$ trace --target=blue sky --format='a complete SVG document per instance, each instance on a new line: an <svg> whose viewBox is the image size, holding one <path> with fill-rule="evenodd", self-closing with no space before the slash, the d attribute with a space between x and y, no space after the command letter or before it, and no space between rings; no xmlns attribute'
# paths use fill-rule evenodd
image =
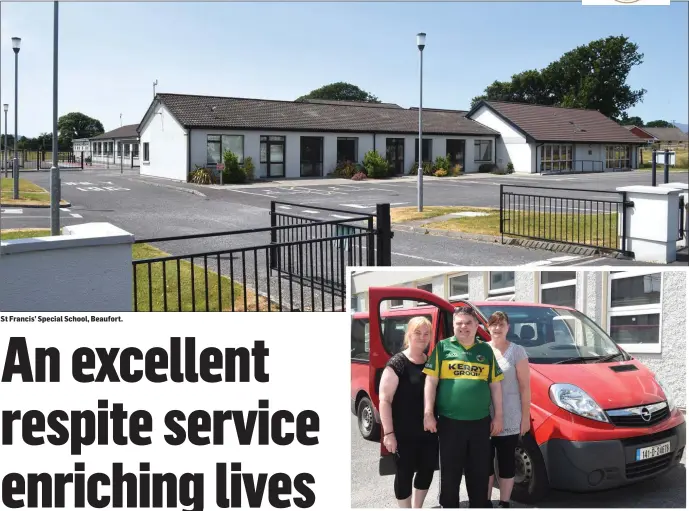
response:
<svg viewBox="0 0 689 511"><path fill-rule="evenodd" d="M407 107L418 105L418 53L415 34L424 30L428 35L424 59L424 105L429 107L467 109L471 100L495 79L508 80L511 75L526 69L542 68L576 46L610 35L625 35L640 46L645 62L631 71L628 84L648 90L643 102L628 112L645 120L663 119L686 123L689 117L688 36L689 3L674 3L670 6L582 6L579 2L471 3L179 3L61 2L60 6L59 115L78 110L102 121L106 131L120 126L120 112L124 124L138 124L152 100L152 82L157 79L159 92L186 93L290 100L335 80L351 82L387 101ZM19 60L19 133L28 136L51 131L52 107L53 2L2 2L1 36L2 103L10 103L9 132L14 132L14 58L11 46L11 36L23 37Z"/></svg>

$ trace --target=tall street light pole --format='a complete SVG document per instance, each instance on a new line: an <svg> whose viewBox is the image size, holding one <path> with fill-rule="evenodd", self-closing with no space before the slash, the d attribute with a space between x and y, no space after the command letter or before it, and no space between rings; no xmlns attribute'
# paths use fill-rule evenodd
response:
<svg viewBox="0 0 689 511"><path fill-rule="evenodd" d="M60 180L58 158L58 129L57 125L58 107L58 18L59 2L54 0L54 38L53 61L53 129L52 152L51 181L51 235L55 236L60 234L60 212L59 208L60 204Z"/></svg>
<svg viewBox="0 0 689 511"><path fill-rule="evenodd" d="M420 96L419 101L419 148L417 184L417 196L418 212L423 212L423 175L422 164L423 158L422 147L422 100L423 96L422 92L423 84L423 51L425 47L426 33L417 33L417 44L420 56L420 87L419 92Z"/></svg>
<svg viewBox="0 0 689 511"><path fill-rule="evenodd" d="M4 115L5 123L4 134L5 132L4 139L3 165L5 172L5 178L9 177L8 176L7 152L7 116L9 104L3 104Z"/></svg>
<svg viewBox="0 0 689 511"><path fill-rule="evenodd" d="M14 185L13 196L14 199L19 199L19 168L17 144L18 134L18 58L18 54L20 50L21 38L13 36L12 41L13 50L15 54L15 111L14 109L15 117L15 126L14 148L13 171Z"/></svg>

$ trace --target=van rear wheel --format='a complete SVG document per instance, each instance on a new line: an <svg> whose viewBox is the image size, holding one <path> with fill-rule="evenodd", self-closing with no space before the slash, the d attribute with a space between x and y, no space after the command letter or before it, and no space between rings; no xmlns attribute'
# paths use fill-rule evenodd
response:
<svg viewBox="0 0 689 511"><path fill-rule="evenodd" d="M367 397L363 397L360 401L357 408L357 416L359 429L361 434L364 439L374 441L379 440L380 436L380 426L376 421L373 406L371 400Z"/></svg>
<svg viewBox="0 0 689 511"><path fill-rule="evenodd" d="M545 497L549 489L547 474L544 461L539 448L531 435L527 433L524 437L521 437L515 451L515 471L514 486L512 494L512 500L526 504L531 504L536 503Z"/></svg>

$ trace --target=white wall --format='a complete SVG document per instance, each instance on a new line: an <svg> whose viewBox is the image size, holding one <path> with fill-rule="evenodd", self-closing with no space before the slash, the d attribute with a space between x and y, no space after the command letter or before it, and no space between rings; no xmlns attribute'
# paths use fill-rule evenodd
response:
<svg viewBox="0 0 689 511"><path fill-rule="evenodd" d="M93 223L64 227L62 236L1 241L0 246L0 281L2 285L0 296L0 311L11 312L77 312L132 311L132 251L133 235L107 223Z"/></svg>
<svg viewBox="0 0 689 511"><path fill-rule="evenodd" d="M183 181L187 181L187 133L164 105L159 103L154 106L154 112L142 128L139 151L140 157L140 174L166 178ZM149 162L144 162L144 145L149 142ZM193 163L190 170L194 170Z"/></svg>
<svg viewBox="0 0 689 511"><path fill-rule="evenodd" d="M499 117L491 110L483 105L476 113L472 115L472 119L490 128L499 132L502 136L498 139L497 158L497 163L500 168L504 168L510 160L514 166L515 173L533 173L532 158L532 152L531 145L527 144L526 137L519 132Z"/></svg>

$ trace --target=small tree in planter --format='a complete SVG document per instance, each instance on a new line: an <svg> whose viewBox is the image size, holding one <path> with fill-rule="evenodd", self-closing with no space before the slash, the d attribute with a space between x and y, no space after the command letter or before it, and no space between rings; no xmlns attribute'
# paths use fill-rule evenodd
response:
<svg viewBox="0 0 689 511"><path fill-rule="evenodd" d="M240 166L238 158L235 154L230 151L226 151L223 156L224 163L223 178L223 182L236 183L242 183L246 181L246 175Z"/></svg>
<svg viewBox="0 0 689 511"><path fill-rule="evenodd" d="M255 166L251 157L247 156L244 160L242 167L246 180L253 181L255 178L254 171L255 173Z"/></svg>
<svg viewBox="0 0 689 511"><path fill-rule="evenodd" d="M388 167L388 162L376 151L371 150L365 154L363 162L364 168L365 166L367 176L374 179L378 179L387 177L389 172Z"/></svg>

